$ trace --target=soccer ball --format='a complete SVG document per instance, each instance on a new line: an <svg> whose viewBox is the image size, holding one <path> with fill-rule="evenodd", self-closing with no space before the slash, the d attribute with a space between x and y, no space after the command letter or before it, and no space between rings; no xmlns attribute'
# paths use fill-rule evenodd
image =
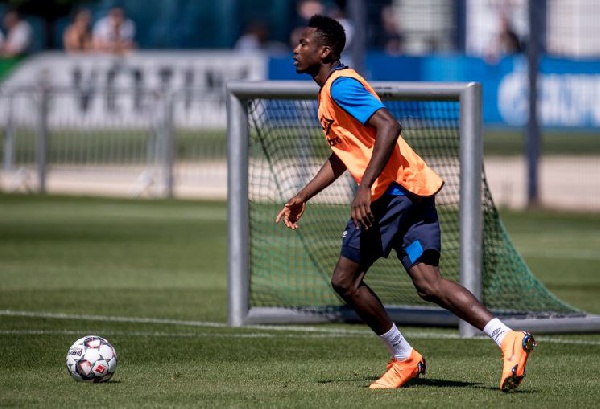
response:
<svg viewBox="0 0 600 409"><path fill-rule="evenodd" d="M111 379L116 370L118 358L114 347L105 339L99 336L93 335L88 335L75 341L69 349L66 358L66 364L68 372L75 380L79 381L96 383L105 382Z"/></svg>

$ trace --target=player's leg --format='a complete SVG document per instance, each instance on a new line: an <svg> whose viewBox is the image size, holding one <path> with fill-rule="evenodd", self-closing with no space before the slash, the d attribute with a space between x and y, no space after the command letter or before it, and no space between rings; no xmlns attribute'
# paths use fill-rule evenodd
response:
<svg viewBox="0 0 600 409"><path fill-rule="evenodd" d="M433 302L450 311L460 318L483 331L498 344L503 354L503 369L500 381L500 389L505 392L513 391L521 384L525 375L525 369L529 354L537 344L529 332L513 331L498 319L493 317L490 311L474 297L472 293L460 285L441 277L438 267L420 261L409 270L409 274L419 294L424 300Z"/></svg>
<svg viewBox="0 0 600 409"><path fill-rule="evenodd" d="M358 263L343 256L340 256L331 279L331 285L336 292L359 316L377 335L381 335L388 331L392 327L393 323L390 318L380 300L370 287L363 280L365 273L365 269Z"/></svg>
<svg viewBox="0 0 600 409"><path fill-rule="evenodd" d="M332 286L339 295L380 338L386 346L392 357L385 374L369 386L373 389L382 389L399 388L410 379L425 373L426 367L425 360L405 339L390 318L380 300L370 287L363 280L366 270L360 264L345 257L341 256L335 268L331 281Z"/></svg>
<svg viewBox="0 0 600 409"><path fill-rule="evenodd" d="M504 359L504 365L499 387L504 391L513 390L521 383L525 375L525 366L530 352L536 344L530 333L513 331L498 319L493 317L492 313L465 288L459 284L441 277L438 265L441 243L439 224L433 198L421 203L420 211L415 213L413 222L403 239L403 249L399 251L399 256L408 272L418 293L424 300L433 302L450 311L460 318L484 332L495 341L502 351Z"/></svg>
<svg viewBox="0 0 600 409"><path fill-rule="evenodd" d="M369 387L373 388L398 388L408 380L425 371L425 362L422 356L409 344L389 317L381 302L375 293L363 280L368 269L379 257L388 255L392 248L402 214L411 206L410 199L385 196L372 203L371 207L375 218L373 226L369 230L356 229L352 220L348 222L344 236L340 258L335 268L331 281L334 289L359 316L383 341L391 355L392 359L385 374Z"/></svg>
<svg viewBox="0 0 600 409"><path fill-rule="evenodd" d="M493 317L489 310L476 299L471 292L458 284L442 277L438 268L441 249L441 232L434 197L414 199L411 211L404 222L408 227L401 240L396 243L398 256L409 275L420 297L427 301L436 303L481 330Z"/></svg>
<svg viewBox="0 0 600 409"><path fill-rule="evenodd" d="M436 261L439 257L439 253L434 250L426 250L420 260L409 269L408 273L411 278L419 296L426 301L433 302L442 307L450 311L460 318L469 323L480 330L483 330L485 325L494 317L489 310L475 298L473 294L461 285L442 277Z"/></svg>
<svg viewBox="0 0 600 409"><path fill-rule="evenodd" d="M407 199L384 196L370 204L374 219L372 227L367 230L355 228L353 220L348 220L343 236L340 257L334 270L331 281L332 287L348 305L352 307L361 318L376 334L381 336L390 330L394 326L392 322L379 299L372 289L363 280L365 275L371 265L382 256L387 256L391 250L392 246L391 238L396 235L398 215L405 213L412 204Z"/></svg>

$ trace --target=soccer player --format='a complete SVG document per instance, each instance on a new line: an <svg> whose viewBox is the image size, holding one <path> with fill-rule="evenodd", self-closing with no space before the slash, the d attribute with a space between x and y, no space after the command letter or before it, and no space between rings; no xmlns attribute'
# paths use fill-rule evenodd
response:
<svg viewBox="0 0 600 409"><path fill-rule="evenodd" d="M309 200L335 181L347 169L359 185L351 205L351 215L343 235L341 253L331 279L332 287L341 297L381 339L392 356L385 373L369 387L375 389L399 388L412 378L425 373L426 363L422 355L414 349L391 320L378 297L363 279L369 268L379 257L387 257L393 248L411 279L420 297L441 306L485 333L495 341L502 351L504 362L500 383L501 391L512 391L522 382L529 353L536 344L531 334L512 330L499 320L464 287L441 276L438 266L441 248L441 236L434 195L443 187L443 181L401 137L401 126L385 107L371 86L355 71L339 63L345 44L345 34L341 25L332 18L315 15L310 20L293 52L293 57L297 72L309 74L321 88L318 95L318 118L332 153L312 180L284 205L276 217L276 223L282 221L289 229L296 229Z"/></svg>

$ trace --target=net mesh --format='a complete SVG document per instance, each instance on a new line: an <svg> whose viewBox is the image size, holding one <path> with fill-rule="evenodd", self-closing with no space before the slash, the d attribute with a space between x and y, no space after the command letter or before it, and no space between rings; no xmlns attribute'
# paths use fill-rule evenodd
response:
<svg viewBox="0 0 600 409"><path fill-rule="evenodd" d="M338 308L344 305L330 287L329 279L339 255L342 234L350 214L349 206L356 186L348 172L310 201L296 232L274 223L275 216L285 203L315 175L331 153L317 119L317 100L259 99L249 101L249 172L250 270L250 307L278 307L300 309L321 309ZM446 182L436 200L442 231L442 254L440 265L443 277L459 281L459 201L460 191L459 140L459 101L443 101L386 100L386 106L403 125L403 137ZM484 225L483 238L482 300L490 309L508 314L553 315L579 312L548 291L533 275L512 244L502 224L482 170L482 208ZM380 259L369 271L365 279L386 305L431 306L418 297L410 279L393 252L388 259Z"/></svg>

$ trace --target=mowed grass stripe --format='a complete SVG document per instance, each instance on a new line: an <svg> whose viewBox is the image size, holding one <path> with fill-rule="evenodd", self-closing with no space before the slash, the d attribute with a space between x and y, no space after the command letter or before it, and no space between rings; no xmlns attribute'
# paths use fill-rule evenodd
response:
<svg viewBox="0 0 600 409"><path fill-rule="evenodd" d="M534 257L544 259L570 259L583 260L596 261L600 260L600 252L594 251L578 250L568 249L570 250L549 248L544 250L534 249L527 249L519 253L525 257Z"/></svg>
<svg viewBox="0 0 600 409"><path fill-rule="evenodd" d="M274 333L267 332L239 333L198 332L188 333L133 331L124 331L102 330L102 336L160 337L187 338L273 338L277 337L286 338L320 338L357 336L374 337L373 333L369 331L358 331L335 329L323 329L311 334L310 329L284 327L274 328L251 326L246 330L278 331ZM96 334L97 330L0 330L0 335L45 335L49 336L58 335L70 335L79 336L83 333L88 334ZM536 341L546 343L573 345L595 345L600 346L600 340L572 339L557 338L545 336L536 336ZM422 333L410 331L402 331L403 335L410 339L427 340L427 339L436 340L444 339L451 340L462 340L458 334L444 334ZM490 341L486 336L474 337L473 340ZM293 333L286 334L281 331L288 331Z"/></svg>
<svg viewBox="0 0 600 409"><path fill-rule="evenodd" d="M223 323L175 320L157 318L100 316L84 315L43 313L31 311L22 311L0 310L0 316L38 318L58 320L73 320L141 324L153 324L173 326L183 326L201 328L221 328L234 329ZM237 330L242 331L263 331L255 336L309 336L313 335L317 337L324 336L374 336L369 329L355 329L322 327L279 325L275 326L265 325L249 325ZM197 333L199 332L181 334L166 332L129 332L108 330L108 333L122 335L139 336L143 334L147 336L167 336L171 333L174 337L183 336L222 336L243 337L251 335L230 333L226 334L210 333ZM417 339L462 339L457 333L437 333L408 330L402 330L407 337ZM554 343L581 345L600 345L600 340L578 339L567 339L559 337L535 336L538 341ZM44 334L81 333L76 331L30 330L0 330L0 334ZM292 332L295 334L263 334L268 331L277 333ZM484 336L479 336L472 339L488 339Z"/></svg>

